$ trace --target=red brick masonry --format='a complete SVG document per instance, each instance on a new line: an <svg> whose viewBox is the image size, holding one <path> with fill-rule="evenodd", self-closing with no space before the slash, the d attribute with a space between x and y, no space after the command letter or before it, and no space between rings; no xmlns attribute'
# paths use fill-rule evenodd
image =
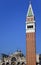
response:
<svg viewBox="0 0 41 65"><path fill-rule="evenodd" d="M35 38L35 33L33 32L31 33L26 33L26 57L27 65L36 65L36 38L35 40L36 36Z"/></svg>

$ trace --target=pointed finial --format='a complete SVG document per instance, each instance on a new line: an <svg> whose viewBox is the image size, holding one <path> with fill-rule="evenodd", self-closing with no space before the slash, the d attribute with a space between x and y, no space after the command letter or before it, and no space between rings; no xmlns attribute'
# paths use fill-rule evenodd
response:
<svg viewBox="0 0 41 65"><path fill-rule="evenodd" d="M29 3L30 7L32 7L31 2L30 0Z"/></svg>
<svg viewBox="0 0 41 65"><path fill-rule="evenodd" d="M31 4L31 1L29 1L29 4Z"/></svg>

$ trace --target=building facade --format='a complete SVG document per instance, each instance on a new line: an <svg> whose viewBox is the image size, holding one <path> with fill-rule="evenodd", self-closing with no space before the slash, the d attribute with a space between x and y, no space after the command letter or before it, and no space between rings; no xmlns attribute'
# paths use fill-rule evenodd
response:
<svg viewBox="0 0 41 65"><path fill-rule="evenodd" d="M26 60L24 55L21 51L17 51L14 53L9 55L3 54L2 53L2 58L0 60L0 65L26 65Z"/></svg>

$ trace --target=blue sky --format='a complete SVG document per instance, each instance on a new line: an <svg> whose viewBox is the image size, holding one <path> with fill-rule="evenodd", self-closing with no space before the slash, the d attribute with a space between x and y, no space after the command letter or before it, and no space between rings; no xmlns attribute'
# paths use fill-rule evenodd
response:
<svg viewBox="0 0 41 65"><path fill-rule="evenodd" d="M30 0L0 0L0 53L7 53L7 54L15 52L17 49L20 50L25 54L26 54L26 32L25 28L26 24L25 21L26 23L26 16L29 4L29 2ZM41 0L31 0L32 6L35 16L36 24L36 53L41 53Z"/></svg>

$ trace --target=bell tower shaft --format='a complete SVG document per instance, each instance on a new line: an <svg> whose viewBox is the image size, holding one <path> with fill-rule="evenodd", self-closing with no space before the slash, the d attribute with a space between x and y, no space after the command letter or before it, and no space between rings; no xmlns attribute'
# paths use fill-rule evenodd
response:
<svg viewBox="0 0 41 65"><path fill-rule="evenodd" d="M35 27L35 23L34 16L31 4L30 3L27 15L26 24L26 61L27 65L36 65L36 36Z"/></svg>

